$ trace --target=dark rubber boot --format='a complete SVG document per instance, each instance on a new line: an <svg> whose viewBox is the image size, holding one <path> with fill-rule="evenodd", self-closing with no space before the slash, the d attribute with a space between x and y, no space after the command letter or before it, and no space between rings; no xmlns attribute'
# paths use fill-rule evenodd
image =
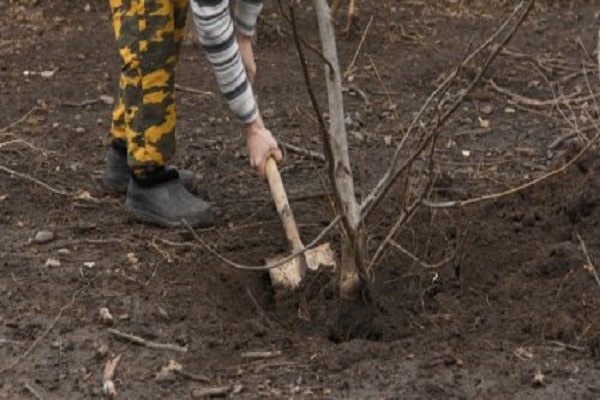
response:
<svg viewBox="0 0 600 400"><path fill-rule="evenodd" d="M125 145L113 144L108 148L105 159L105 166L103 179L105 187L109 190L124 194L127 190L131 174L131 170L128 166ZM193 172L188 170L179 170L178 173L181 181L185 187L190 193L197 194L198 190Z"/></svg>
<svg viewBox="0 0 600 400"><path fill-rule="evenodd" d="M126 203L126 208L135 220L165 227L171 227L184 226L186 223L193 227L200 227L205 228L213 225L214 219L210 208L210 204L191 194L185 187L176 170L172 169L163 169L143 177L130 179L127 190Z"/></svg>

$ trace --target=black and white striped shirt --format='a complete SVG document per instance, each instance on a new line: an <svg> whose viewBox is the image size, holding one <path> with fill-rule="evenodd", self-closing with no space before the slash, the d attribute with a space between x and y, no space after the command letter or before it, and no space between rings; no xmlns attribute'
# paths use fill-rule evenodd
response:
<svg viewBox="0 0 600 400"><path fill-rule="evenodd" d="M235 0L235 19L230 15L229 0L191 0L191 7L199 41L203 48L215 74L221 90L231 110L242 123L250 123L258 118L258 110L252 88L248 80L238 47L235 35L236 30L245 35L254 36L257 20L263 6L263 0Z"/></svg>

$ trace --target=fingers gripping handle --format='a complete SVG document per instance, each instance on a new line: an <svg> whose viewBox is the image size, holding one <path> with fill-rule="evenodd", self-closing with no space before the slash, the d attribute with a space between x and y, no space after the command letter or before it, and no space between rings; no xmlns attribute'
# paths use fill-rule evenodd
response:
<svg viewBox="0 0 600 400"><path fill-rule="evenodd" d="M273 199L285 230L285 234L294 252L302 250L304 246L301 241L296 223L291 209L288 200L278 169L276 161L270 156L266 163L265 170L266 176L268 181Z"/></svg>

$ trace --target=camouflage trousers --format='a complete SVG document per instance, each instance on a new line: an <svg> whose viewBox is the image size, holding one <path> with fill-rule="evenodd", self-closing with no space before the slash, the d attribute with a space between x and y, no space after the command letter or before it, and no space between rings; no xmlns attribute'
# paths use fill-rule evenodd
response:
<svg viewBox="0 0 600 400"><path fill-rule="evenodd" d="M112 114L111 135L115 142L126 142L128 163L135 173L151 170L164 165L175 152L175 128L176 120L174 78L174 73L183 37L189 0L109 0L112 13L113 26L121 60L121 71L119 89L119 97Z"/></svg>

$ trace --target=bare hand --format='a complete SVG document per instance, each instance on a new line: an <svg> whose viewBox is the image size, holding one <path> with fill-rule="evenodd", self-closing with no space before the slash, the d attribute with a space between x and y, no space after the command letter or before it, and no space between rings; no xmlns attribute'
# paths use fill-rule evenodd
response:
<svg viewBox="0 0 600 400"><path fill-rule="evenodd" d="M257 69L254 57L251 37L242 34L238 34L237 38L239 50L246 72L249 82L253 85L256 77Z"/></svg>
<svg viewBox="0 0 600 400"><path fill-rule="evenodd" d="M265 178L265 169L266 163L269 157L273 157L279 163L282 159L282 153L278 146L277 142L270 131L263 126L262 119L259 119L249 124L246 124L244 128L246 136L248 153L251 165L255 170L258 176L263 179Z"/></svg>

